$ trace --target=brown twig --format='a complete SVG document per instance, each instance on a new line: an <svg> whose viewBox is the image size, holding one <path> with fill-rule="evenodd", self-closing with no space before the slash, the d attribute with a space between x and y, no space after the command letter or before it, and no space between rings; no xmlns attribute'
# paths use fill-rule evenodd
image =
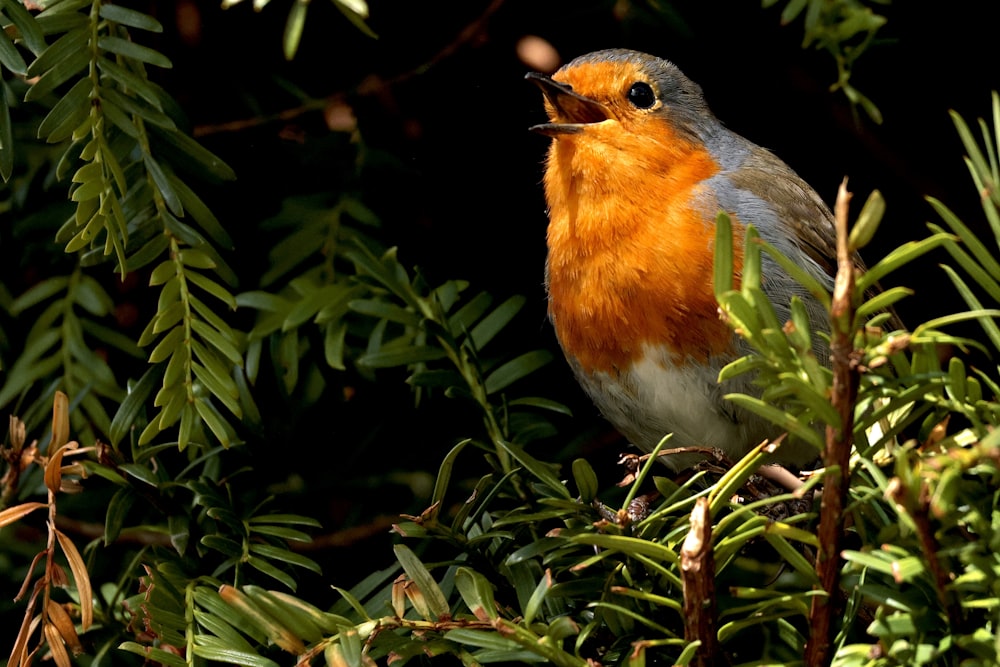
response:
<svg viewBox="0 0 1000 667"><path fill-rule="evenodd" d="M371 92L374 87L381 89L392 87L424 73L437 64L454 54L461 46L472 41L481 33L489 19L502 5L505 0L492 0L479 16L464 27L455 38L426 61L414 68L397 74L389 78L367 77L357 88L355 92ZM338 92L321 99L308 101L299 106L283 110L273 114L209 125L201 125L194 128L192 136L199 137L220 133L240 131L278 121L288 121L310 112L324 109L336 103L342 103L349 97L347 92Z"/></svg>
<svg viewBox="0 0 1000 667"><path fill-rule="evenodd" d="M949 588L952 582L951 575L942 563L939 546L929 516L930 509L929 488L925 479L921 485L919 497L914 499L912 492L897 478L892 478L886 490L886 496L896 503L902 512L906 512L914 522L925 561L933 576L936 592L940 603L946 612L951 631L956 634L962 633L963 623L963 614L961 606Z"/></svg>
<svg viewBox="0 0 1000 667"><path fill-rule="evenodd" d="M709 500L702 496L698 501L691 514L691 526L680 551L680 564L682 584L685 639L688 643L695 641L701 641L693 663L697 667L707 667L720 664L723 659L717 636L717 615L715 591L715 568L712 545L712 530Z"/></svg>
<svg viewBox="0 0 1000 667"><path fill-rule="evenodd" d="M840 616L845 603L839 587L840 555L843 527L843 512L849 480L849 462L854 422L853 416L859 385L859 373L854 358L853 334L855 267L848 241L848 210L851 194L846 190L846 178L839 189L834 211L837 236L837 270L831 309L831 358L833 374L831 403L841 417L839 429L827 425L825 449L823 455L825 470L821 500L819 535L820 548L817 555L816 568L822 589L827 595L813 597L810 610L810 635L805 648L804 663L811 666L829 665L834 619Z"/></svg>
<svg viewBox="0 0 1000 667"><path fill-rule="evenodd" d="M15 498L20 490L19 483L21 473L27 464L22 455L26 438L26 428L24 422L12 414L9 418L9 430L10 446L0 446L0 458L8 466L0 481L0 510L6 508Z"/></svg>

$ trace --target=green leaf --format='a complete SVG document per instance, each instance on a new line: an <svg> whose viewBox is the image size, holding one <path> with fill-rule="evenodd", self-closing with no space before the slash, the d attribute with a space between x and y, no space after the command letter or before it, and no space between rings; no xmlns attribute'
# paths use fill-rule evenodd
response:
<svg viewBox="0 0 1000 667"><path fill-rule="evenodd" d="M457 311L448 318L447 325L448 329L457 335L468 330L486 311L493 301L493 297L487 292L480 292L466 303Z"/></svg>
<svg viewBox="0 0 1000 667"><path fill-rule="evenodd" d="M194 271L186 272L186 277L188 281L202 289L222 302L232 310L236 310L237 306L236 300L230 292L224 287L201 273Z"/></svg>
<svg viewBox="0 0 1000 667"><path fill-rule="evenodd" d="M421 315L417 313L388 302L374 299L366 299L362 300L352 300L348 305L350 309L360 314L379 319L383 319L409 326L419 326L422 320Z"/></svg>
<svg viewBox="0 0 1000 667"><path fill-rule="evenodd" d="M232 444L232 440L230 428L216 411L205 401L200 399L195 401L195 409L205 424L206 424L223 447L228 447Z"/></svg>
<svg viewBox="0 0 1000 667"><path fill-rule="evenodd" d="M114 88L102 86L98 92L98 97L105 101L110 101L127 113L135 115L152 124L168 130L176 130L176 125L172 119L161 111L138 98L125 95Z"/></svg>
<svg viewBox="0 0 1000 667"><path fill-rule="evenodd" d="M65 276L56 276L46 279L30 288L13 302L8 308L9 313L16 317L28 309L67 289L69 278Z"/></svg>
<svg viewBox="0 0 1000 667"><path fill-rule="evenodd" d="M310 535L304 532L290 528L278 526L262 525L250 527L251 532L280 538L286 540L302 542L310 542L312 539Z"/></svg>
<svg viewBox="0 0 1000 667"><path fill-rule="evenodd" d="M83 8L90 9L92 5L88 4L85 0L75 0L68 2L64 0L60 5L60 11L54 12L44 12L38 15L35 20L43 36L48 35L57 35L62 34L82 25L90 25L90 19L88 15L77 13L77 9Z"/></svg>
<svg viewBox="0 0 1000 667"><path fill-rule="evenodd" d="M195 635L195 640L200 646L204 641L217 639L223 641L228 649L254 654L253 648L242 634L222 619L201 609L195 608L193 611L195 620L215 637L208 637L201 633Z"/></svg>
<svg viewBox="0 0 1000 667"><path fill-rule="evenodd" d="M540 579L524 608L523 615L523 619L525 624L530 626L537 615L545 598L553 584L550 570L546 571Z"/></svg>
<svg viewBox="0 0 1000 667"><path fill-rule="evenodd" d="M560 496L567 499L571 496L564 484L558 479L549 465L539 461L528 453L520 446L504 441L497 443L521 465Z"/></svg>
<svg viewBox="0 0 1000 667"><path fill-rule="evenodd" d="M81 202L96 199L102 195L106 189L106 184L102 181L91 181L80 185L73 190L70 197L73 202ZM85 242L93 238L96 234L96 229L92 231L89 222L87 226L78 236ZM98 223L104 219L104 215L96 214L91 220ZM72 242L67 247L67 252L73 252L77 249ZM99 227L103 227L102 223Z"/></svg>
<svg viewBox="0 0 1000 667"><path fill-rule="evenodd" d="M344 361L344 355L347 327L347 323L335 323L331 322L326 325L324 335L324 357L328 366L337 370L347 370Z"/></svg>
<svg viewBox="0 0 1000 667"><path fill-rule="evenodd" d="M646 556L653 559L657 562L675 564L679 563L679 557L676 552L664 545L648 540L628 536L612 535L592 533L583 533L569 538L572 542L600 547L604 549L617 551L627 555L638 554Z"/></svg>
<svg viewBox="0 0 1000 667"><path fill-rule="evenodd" d="M243 549L241 543L227 536L215 534L209 534L201 537L199 541L203 546L214 550L234 559L241 559L243 556Z"/></svg>
<svg viewBox="0 0 1000 667"><path fill-rule="evenodd" d="M279 295L270 293L263 291L249 291L236 295L235 300L238 307L245 307L270 312L285 312L291 308L292 302Z"/></svg>
<svg viewBox="0 0 1000 667"><path fill-rule="evenodd" d="M360 32L373 39L378 39L377 34L365 23L363 19L367 14L356 11L360 7L364 7L367 11L367 4L361 0L335 0L334 4L341 12Z"/></svg>
<svg viewBox="0 0 1000 667"><path fill-rule="evenodd" d="M483 319L473 328L470 335L472 344L476 350L482 350L513 318L523 306L526 300L524 296L514 296L509 298Z"/></svg>
<svg viewBox="0 0 1000 667"><path fill-rule="evenodd" d="M196 604L209 613L252 638L258 645L267 642L267 636L257 624L251 622L242 612L231 606L222 598L217 591L204 586L197 586L194 590L194 597Z"/></svg>
<svg viewBox="0 0 1000 667"><path fill-rule="evenodd" d="M24 101L38 101L53 91L59 86L77 75L90 64L90 53L85 49L81 48L68 54L65 58L56 63L36 80L32 86L26 93L24 97Z"/></svg>
<svg viewBox="0 0 1000 667"><path fill-rule="evenodd" d="M72 56L82 53L87 54L87 47L91 34L89 26L84 26L66 33L44 50L31 64L27 70L28 77L36 77L42 75Z"/></svg>
<svg viewBox="0 0 1000 667"><path fill-rule="evenodd" d="M864 319L884 311L900 300L906 297L914 294L914 290L903 287L894 287L879 293L859 306L857 310L857 317Z"/></svg>
<svg viewBox="0 0 1000 667"><path fill-rule="evenodd" d="M106 514L104 537L103 542L106 547L117 539L121 532L127 512L137 499L137 495L129 485L118 489L108 502Z"/></svg>
<svg viewBox="0 0 1000 667"><path fill-rule="evenodd" d="M218 246L230 250L233 246L233 240L212 212L189 186L171 173L167 177L180 200L183 208L201 227Z"/></svg>
<svg viewBox="0 0 1000 667"><path fill-rule="evenodd" d="M781 21L782 25L786 25L794 21L806 6L807 4L807 0L789 0L781 14Z"/></svg>
<svg viewBox="0 0 1000 667"><path fill-rule="evenodd" d="M499 617L496 609L492 584L482 575L467 567L458 567L455 576L455 583L463 600L475 616L480 619L494 620Z"/></svg>
<svg viewBox="0 0 1000 667"><path fill-rule="evenodd" d="M269 560L276 560L307 569L317 573L323 573L318 563L309 558L286 549L266 544L251 544L249 548L251 552Z"/></svg>
<svg viewBox="0 0 1000 667"><path fill-rule="evenodd" d="M192 329L196 334L216 351L220 353L232 364L237 365L242 364L242 356L231 341L216 329L195 318L191 323ZM193 341L195 352L200 360L211 369L213 374L220 377L228 377L232 370L232 366L226 366L222 359L213 353L209 352L207 348L201 347L199 341Z"/></svg>
<svg viewBox="0 0 1000 667"><path fill-rule="evenodd" d="M13 367L8 370L6 381L0 391L0 407L7 405L11 400L34 383L48 377L62 367L63 361L61 355L55 353L46 358L29 357L25 354L18 358ZM34 347L36 343L34 340L28 347ZM58 339L58 331L48 332L55 333Z"/></svg>
<svg viewBox="0 0 1000 667"><path fill-rule="evenodd" d="M918 575L926 574L926 566L921 558L914 556L900 558L885 552L877 552L865 553L846 549L841 555L847 562L856 564L879 572L894 578L901 582L912 582Z"/></svg>
<svg viewBox="0 0 1000 667"><path fill-rule="evenodd" d="M25 75L27 66L22 56L14 44L7 35L5 31L0 30L0 64L12 72L18 75Z"/></svg>
<svg viewBox="0 0 1000 667"><path fill-rule="evenodd" d="M314 317L323 306L330 300L331 296L335 295L342 291L342 287L334 285L319 287L310 286L308 291L304 291L302 297L289 311L282 324L282 331L286 332L295 329L308 320Z"/></svg>
<svg viewBox="0 0 1000 667"><path fill-rule="evenodd" d="M975 294L954 270L946 264L941 267L945 272L969 307L975 311L983 312L982 316L977 318L980 324L996 349L1000 351L1000 329L996 322L997 315L988 315L978 298Z"/></svg>
<svg viewBox="0 0 1000 667"><path fill-rule="evenodd" d="M4 11L17 29L25 45L36 55L43 53L46 48L46 43L39 22L26 8L23 3L17 0L3 3Z"/></svg>
<svg viewBox="0 0 1000 667"><path fill-rule="evenodd" d="M166 259L159 263L156 267L149 275L149 286L154 287L165 283L176 276L178 267L176 262L171 259ZM163 310L163 304L160 304L159 310Z"/></svg>
<svg viewBox="0 0 1000 667"><path fill-rule="evenodd" d="M319 641L323 636L323 628L317 621L316 615L305 610L301 604L287 604L284 597L279 597L257 586L247 585L243 590L264 612L277 619L296 636L310 643Z"/></svg>
<svg viewBox="0 0 1000 667"><path fill-rule="evenodd" d="M264 574L280 582L292 591L296 591L297 585L295 579L285 572L274 566L266 560L253 556L249 556L247 562L250 566Z"/></svg>
<svg viewBox="0 0 1000 667"><path fill-rule="evenodd" d="M156 314L153 330L154 335L175 327L181 320L187 312L186 304L181 301L175 301L163 311Z"/></svg>
<svg viewBox="0 0 1000 667"><path fill-rule="evenodd" d="M385 349L375 352L362 354L357 360L357 364L371 368L385 368L440 360L447 356L446 351L440 348L427 346L414 345L399 349Z"/></svg>
<svg viewBox="0 0 1000 667"><path fill-rule="evenodd" d="M163 68L172 68L172 64L168 58L155 50L128 40L112 36L101 36L98 42L98 48L125 57Z"/></svg>
<svg viewBox="0 0 1000 667"><path fill-rule="evenodd" d="M803 423L788 413L757 398L741 394L726 394L724 398L764 418L795 436L799 437L812 445L819 451L823 450L824 442L819 432L807 424Z"/></svg>
<svg viewBox="0 0 1000 667"><path fill-rule="evenodd" d="M975 258L976 262L963 263L963 267L969 270L969 265L977 267L980 272L985 272L992 281L1000 280L1000 264L982 241L952 212L941 202L929 197L928 200L943 220L960 239L964 245ZM958 247L953 243L946 243L945 247L954 257L958 257L955 251ZM934 232L942 232L941 228L936 225L929 224L928 227Z"/></svg>
<svg viewBox="0 0 1000 667"><path fill-rule="evenodd" d="M291 525L300 525L318 528L322 528L322 523L316 519L312 517L294 514L281 513L276 514L258 515L254 516L249 519L249 524L268 524Z"/></svg>
<svg viewBox="0 0 1000 667"><path fill-rule="evenodd" d="M523 354L499 367L488 375L485 380L485 387L487 394L492 394L506 388L511 384L549 363L553 357L547 350L536 350Z"/></svg>
<svg viewBox="0 0 1000 667"><path fill-rule="evenodd" d="M294 58L299 46L309 4L308 0L295 0L291 7L287 19L283 39L283 52L286 59L291 60Z"/></svg>
<svg viewBox="0 0 1000 667"><path fill-rule="evenodd" d="M202 383L210 394L217 399L237 418L241 417L241 412L238 402L238 390L234 382L230 377L209 372L205 367L193 361L191 368L198 381Z"/></svg>
<svg viewBox="0 0 1000 667"><path fill-rule="evenodd" d="M94 316L101 317L108 315L115 309L115 303L98 281L89 275L83 274L74 293L75 303Z"/></svg>
<svg viewBox="0 0 1000 667"><path fill-rule="evenodd" d="M893 250L874 266L858 278L856 288L860 291L864 291L872 287L881 279L893 271L909 263L932 250L955 238L949 234L939 233L918 241L907 242Z"/></svg>
<svg viewBox="0 0 1000 667"><path fill-rule="evenodd" d="M592 467L586 459L578 458L573 461L572 466L572 472L581 500L585 503L590 503L594 500L599 490L598 479Z"/></svg>
<svg viewBox="0 0 1000 667"><path fill-rule="evenodd" d="M431 506L435 508L432 516L436 516L439 512L449 485L455 462L458 456L468 443L468 440L463 440L454 446L443 459L438 468L438 474L436 478L430 501Z"/></svg>
<svg viewBox="0 0 1000 667"><path fill-rule="evenodd" d="M223 180L233 180L237 176L231 167L192 138L180 131L169 131L155 127L150 128L155 136L162 139L175 148L187 158L195 161L208 169L210 173Z"/></svg>
<svg viewBox="0 0 1000 667"><path fill-rule="evenodd" d="M139 95L159 111L163 111L163 105L156 87L145 78L131 71L120 65L112 59L105 57L100 57L97 62L99 68L106 78L116 83L122 88ZM110 81L102 80L102 86L105 90L110 87ZM110 7L119 5L102 5L102 7Z"/></svg>
<svg viewBox="0 0 1000 667"><path fill-rule="evenodd" d="M144 465L135 463L124 463L119 465L119 470L136 479L155 488L159 483L159 479L154 472Z"/></svg>
<svg viewBox="0 0 1000 667"><path fill-rule="evenodd" d="M499 651L520 651L521 647L518 643L497 633L463 628L456 628L445 633L445 638L449 640L460 644Z"/></svg>
<svg viewBox="0 0 1000 667"><path fill-rule="evenodd" d="M13 172L13 129L11 123L10 111L5 94L0 94L0 177L5 182L9 180ZM0 89L0 93L4 92Z"/></svg>
<svg viewBox="0 0 1000 667"><path fill-rule="evenodd" d="M128 257L126 265L127 272L134 272L154 261L162 256L169 246L169 241L166 235L160 234L140 246L132 255Z"/></svg>
<svg viewBox="0 0 1000 667"><path fill-rule="evenodd" d="M183 556L187 548L190 537L190 525L188 516L185 514L171 514L168 518L168 528L170 541L176 552L179 556Z"/></svg>
<svg viewBox="0 0 1000 667"><path fill-rule="evenodd" d="M409 578L416 584L423 596L430 612L434 615L434 619L428 620L439 620L450 615L449 605L440 587L420 560L408 547L402 544L396 544L393 549L397 559Z"/></svg>
<svg viewBox="0 0 1000 667"><path fill-rule="evenodd" d="M719 295L732 290L734 272L732 244L733 238L731 220L725 212L720 211L716 217L716 225L713 279L715 294Z"/></svg>
<svg viewBox="0 0 1000 667"><path fill-rule="evenodd" d="M830 293L823 284L797 264L788 258L776 248L762 239L758 239L761 248L770 255L793 280L805 287L823 306L826 310L830 310L831 300Z"/></svg>
<svg viewBox="0 0 1000 667"><path fill-rule="evenodd" d="M185 332L183 327L177 327L165 335L150 354L148 361L151 363L160 363L179 350L184 343Z"/></svg>
<svg viewBox="0 0 1000 667"><path fill-rule="evenodd" d="M216 643L211 636L198 635L193 650L194 654L207 660L238 665L245 667L281 667L274 661L255 653L249 653L231 648L229 644L220 640ZM182 660L181 665L187 665Z"/></svg>
<svg viewBox="0 0 1000 667"><path fill-rule="evenodd" d="M278 338L272 338L272 356L279 369L280 375L286 391L291 394L297 384L299 365L299 341L297 332L291 331Z"/></svg>
<svg viewBox="0 0 1000 667"><path fill-rule="evenodd" d="M143 153L143 161L147 170L164 199L170 212L177 216L183 216L184 212L179 198L166 174L158 162L149 153Z"/></svg>
<svg viewBox="0 0 1000 667"><path fill-rule="evenodd" d="M153 17L135 10L116 4L101 4L99 14L102 18L133 28L159 33L163 31L162 25Z"/></svg>
<svg viewBox="0 0 1000 667"><path fill-rule="evenodd" d="M140 138L140 133L135 125L126 113L109 99L106 98L101 100L100 105L101 111L105 117L123 132L130 137L137 140Z"/></svg>
<svg viewBox="0 0 1000 667"><path fill-rule="evenodd" d="M126 641L118 645L118 649L132 653L149 661L169 667L188 667L187 661L183 658L175 654L162 649L142 645L136 642ZM253 665L253 667L278 667L276 663L272 663L269 665ZM251 663L242 661L235 664L240 664L251 665Z"/></svg>
<svg viewBox="0 0 1000 667"><path fill-rule="evenodd" d="M849 233L849 246L852 251L860 250L866 246L873 237L884 215L886 207L884 199L878 190L873 190L870 194Z"/></svg>

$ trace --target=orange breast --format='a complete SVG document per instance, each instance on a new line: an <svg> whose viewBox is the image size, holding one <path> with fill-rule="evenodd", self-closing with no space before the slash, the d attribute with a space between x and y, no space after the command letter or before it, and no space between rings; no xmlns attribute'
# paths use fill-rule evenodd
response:
<svg viewBox="0 0 1000 667"><path fill-rule="evenodd" d="M706 150L673 136L665 122L657 120L657 132L627 133L616 123L589 124L584 132L558 137L550 148L545 176L545 189L550 211L548 271L549 310L562 346L587 372L602 371L612 373L629 367L649 345L662 346L674 354L674 363L702 362L731 348L733 341L729 327L719 319L713 291L714 199L701 183L719 170Z"/></svg>

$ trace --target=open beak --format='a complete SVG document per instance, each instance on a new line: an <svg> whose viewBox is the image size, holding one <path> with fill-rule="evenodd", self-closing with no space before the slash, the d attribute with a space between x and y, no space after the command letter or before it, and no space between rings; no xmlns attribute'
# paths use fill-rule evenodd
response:
<svg viewBox="0 0 1000 667"><path fill-rule="evenodd" d="M540 124L530 127L528 130L552 137L580 132L585 125L604 121L612 116L603 104L574 92L571 86L556 81L542 73L528 72L524 79L534 82L540 88L555 112L554 122Z"/></svg>

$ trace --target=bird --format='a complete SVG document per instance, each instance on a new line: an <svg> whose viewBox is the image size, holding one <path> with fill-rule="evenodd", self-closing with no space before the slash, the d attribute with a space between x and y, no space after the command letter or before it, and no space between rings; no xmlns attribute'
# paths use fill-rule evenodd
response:
<svg viewBox="0 0 1000 667"><path fill-rule="evenodd" d="M742 228L751 223L762 237L830 290L836 268L836 238L832 212L816 191L773 153L726 128L711 112L700 87L670 61L636 51L610 48L577 57L550 76L530 71L525 77L541 88L548 120L529 129L550 138L542 179L548 214L545 278L549 316L562 351L577 380L604 417L631 443L649 453L670 433L669 449L688 449L662 458L676 472L688 469L706 457L695 448L716 449L735 462L762 441L779 436L774 425L724 399L726 392L760 393L746 375L719 384L719 371L750 349L720 316L713 288L713 251L717 213L724 210L734 222L734 266L738 275L742 257ZM781 321L789 321L792 296L802 299L815 329L829 321L824 306L765 253L762 258L761 283ZM799 467L814 461L819 453L808 443L791 439L780 446L769 462ZM822 337L815 336L815 352L826 356Z"/></svg>

